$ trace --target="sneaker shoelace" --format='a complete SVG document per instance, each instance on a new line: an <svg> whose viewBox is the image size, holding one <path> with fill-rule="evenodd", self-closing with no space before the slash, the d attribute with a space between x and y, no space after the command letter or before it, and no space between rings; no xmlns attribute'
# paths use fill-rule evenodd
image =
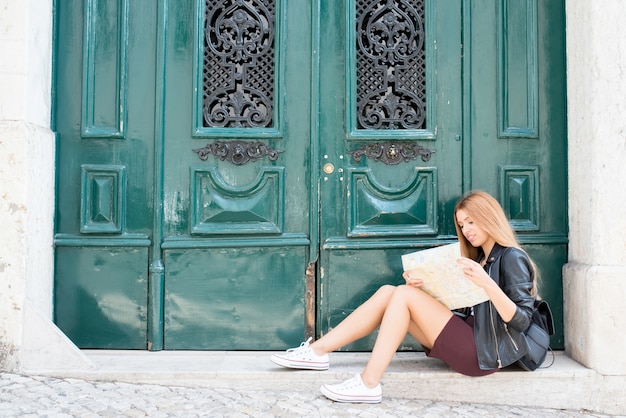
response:
<svg viewBox="0 0 626 418"><path fill-rule="evenodd" d="M312 339L312 337L309 337L307 341L301 343L299 347L291 348L287 350L287 353L294 353L299 352L308 348L310 344L309 344Z"/></svg>
<svg viewBox="0 0 626 418"><path fill-rule="evenodd" d="M348 390L356 388L361 388L369 390L362 382L361 378L357 375L357 376L347 380L340 384L336 385L336 388L344 390Z"/></svg>

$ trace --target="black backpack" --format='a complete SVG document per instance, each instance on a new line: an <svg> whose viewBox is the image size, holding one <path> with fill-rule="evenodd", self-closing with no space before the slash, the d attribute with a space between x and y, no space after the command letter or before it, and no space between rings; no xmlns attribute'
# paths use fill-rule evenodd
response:
<svg viewBox="0 0 626 418"><path fill-rule="evenodd" d="M534 309L529 328L524 332L526 336L529 348L526 355L517 361L517 365L526 370L533 371L540 367L544 361L549 350L552 353L550 346L550 338L554 333L554 324L551 310L548 304L545 300L535 300ZM552 363L545 367L550 367L554 361L554 356L553 354Z"/></svg>

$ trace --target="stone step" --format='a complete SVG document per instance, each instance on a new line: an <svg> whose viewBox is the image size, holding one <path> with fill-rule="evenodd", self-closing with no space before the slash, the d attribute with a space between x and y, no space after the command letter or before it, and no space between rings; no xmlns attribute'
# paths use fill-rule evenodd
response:
<svg viewBox="0 0 626 418"><path fill-rule="evenodd" d="M428 358L422 353L402 352L396 354L383 379L383 395L387 397L530 407L585 410L608 414L625 414L624 389L626 382L625 376L604 376L575 362L562 352L555 352L554 365L531 373L518 369L508 368L490 376L475 378L464 376L452 371L441 361ZM89 370L29 370L28 374L88 380L203 387L240 388L250 390L277 390L318 391L320 384L344 380L361 371L370 353L350 353L336 352L331 354L331 368L327 371L305 371L285 369L275 365L269 359L271 352L208 351L168 351L80 350L94 366Z"/></svg>

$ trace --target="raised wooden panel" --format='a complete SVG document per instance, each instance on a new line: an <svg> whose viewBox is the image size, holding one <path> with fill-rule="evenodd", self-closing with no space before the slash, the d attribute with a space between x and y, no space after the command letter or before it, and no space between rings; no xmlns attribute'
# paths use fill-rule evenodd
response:
<svg viewBox="0 0 626 418"><path fill-rule="evenodd" d="M190 348L212 350L255 350L262 344L266 350L277 350L296 345L302 340L305 317L302 301L305 291L305 283L303 275L306 246L286 247L269 247L248 241L249 246L232 248L227 241L223 247L172 249L164 250L165 272L167 283L164 298L164 348L169 350Z"/></svg>
<svg viewBox="0 0 626 418"><path fill-rule="evenodd" d="M125 138L127 123L127 81L128 59L127 51L128 47L128 0L86 0L84 25L82 123L81 138Z"/></svg>
<svg viewBox="0 0 626 418"><path fill-rule="evenodd" d="M192 234L278 234L283 231L284 217L284 169L280 167L262 167L255 181L245 186L231 186L220 175L216 167L210 167L191 167L191 174L191 229Z"/></svg>
<svg viewBox="0 0 626 418"><path fill-rule="evenodd" d="M499 137L538 138L539 108L538 70L537 7L537 0L501 0L497 42L499 54L498 70L499 124Z"/></svg>
<svg viewBox="0 0 626 418"><path fill-rule="evenodd" d="M110 165L81 165L81 208L80 233L96 234L103 233L107 234L123 232L125 224L126 192L126 170L124 166Z"/></svg>
<svg viewBox="0 0 626 418"><path fill-rule="evenodd" d="M540 230L539 213L540 204L539 199L539 166L499 166L499 182L500 188L499 193L504 211L508 217L513 228L517 231L536 231Z"/></svg>
<svg viewBox="0 0 626 418"><path fill-rule="evenodd" d="M355 169L349 170L349 208L348 213L349 237L415 235L433 235L437 233L437 201L436 168L415 168L414 175L403 184L396 188L385 187L378 183L370 170Z"/></svg>
<svg viewBox="0 0 626 418"><path fill-rule="evenodd" d="M57 244L55 255L55 266L54 311L56 324L79 348L136 349L147 349L148 288L148 261L149 249L146 245L139 247L134 246L128 241L120 246L116 245L101 245L84 238L82 242L67 246Z"/></svg>

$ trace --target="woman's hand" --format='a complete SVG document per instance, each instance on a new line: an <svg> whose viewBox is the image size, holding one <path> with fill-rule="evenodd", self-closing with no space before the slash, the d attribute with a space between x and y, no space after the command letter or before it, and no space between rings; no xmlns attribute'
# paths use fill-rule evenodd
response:
<svg viewBox="0 0 626 418"><path fill-rule="evenodd" d="M509 298L493 279L491 278L480 264L468 258L460 258L457 262L462 265L466 277L477 285L483 288L503 320L507 322L511 321L516 311L517 307L515 303Z"/></svg>
<svg viewBox="0 0 626 418"><path fill-rule="evenodd" d="M403 278L405 279L407 287L408 286L417 287L421 287L423 283L423 281L421 278L417 277L417 273L416 270L410 270L403 272Z"/></svg>
<svg viewBox="0 0 626 418"><path fill-rule="evenodd" d="M462 266L465 276L475 284L480 287L486 290L490 287L492 287L495 283L480 264L468 258L462 257L456 261Z"/></svg>

